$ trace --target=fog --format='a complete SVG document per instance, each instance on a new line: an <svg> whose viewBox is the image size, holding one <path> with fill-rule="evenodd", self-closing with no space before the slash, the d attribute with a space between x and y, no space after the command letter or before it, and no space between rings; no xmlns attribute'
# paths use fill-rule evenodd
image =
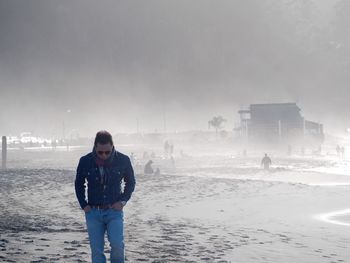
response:
<svg viewBox="0 0 350 263"><path fill-rule="evenodd" d="M102 127L113 132L146 132L161 131L206 130L208 121L215 115L222 115L227 121L224 128L231 132L239 118L237 111L240 107L254 103L297 102L305 117L323 123L327 133L343 132L349 125L349 78L350 1L303 0L197 1L56 1L38 0L26 1L0 0L0 130L1 134L17 134L23 131L30 131L38 135L59 136L64 125L67 130L77 130L81 136L91 136Z"/></svg>
<svg viewBox="0 0 350 263"><path fill-rule="evenodd" d="M11 262L91 262L97 251L110 251L112 256L125 249L126 262L263 262L310 263L349 262L350 192L350 91L350 0L172 0L127 1L113 0L59 0L0 0L0 122L1 156L0 183L0 260ZM94 218L108 228L108 241L102 250L93 248L101 239L91 235ZM93 148L95 133L101 129L112 133L114 150L102 137Z"/></svg>

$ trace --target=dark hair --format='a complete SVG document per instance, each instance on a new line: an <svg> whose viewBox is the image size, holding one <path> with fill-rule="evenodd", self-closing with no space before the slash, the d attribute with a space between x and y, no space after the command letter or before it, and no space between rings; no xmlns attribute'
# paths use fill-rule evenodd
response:
<svg viewBox="0 0 350 263"><path fill-rule="evenodd" d="M97 143L102 144L106 144L111 143L109 144L113 145L113 142L112 135L108 132L104 130L97 132L94 143L95 147L97 144Z"/></svg>

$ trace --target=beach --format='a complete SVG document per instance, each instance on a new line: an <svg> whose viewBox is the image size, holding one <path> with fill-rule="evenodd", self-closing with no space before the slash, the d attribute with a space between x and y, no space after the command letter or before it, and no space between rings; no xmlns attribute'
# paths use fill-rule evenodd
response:
<svg viewBox="0 0 350 263"><path fill-rule="evenodd" d="M348 234L350 222L349 200L350 196L350 177L344 173L335 173L340 165L345 172L348 162L324 158L306 158L296 157L275 159L271 171L262 171L257 157L209 156L211 155L175 158L175 167L170 165L168 160L161 158L155 162L162 170L161 176L136 174L137 184L132 198L124 209L126 254L127 262L306 262L349 262L350 254L348 249L350 238ZM90 262L90 253L89 242L86 231L84 214L77 202L74 191L75 163L81 151L73 151L69 153L23 153L19 157L9 161L9 169L0 172L0 208L2 212L0 218L0 258L2 262ZM110 250L106 240L106 254Z"/></svg>

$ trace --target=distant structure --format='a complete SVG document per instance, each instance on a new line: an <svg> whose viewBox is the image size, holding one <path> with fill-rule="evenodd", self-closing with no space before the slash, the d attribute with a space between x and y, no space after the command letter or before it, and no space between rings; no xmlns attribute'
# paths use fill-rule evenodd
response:
<svg viewBox="0 0 350 263"><path fill-rule="evenodd" d="M322 124L306 120L300 114L301 109L294 103L275 103L271 104L251 104L248 109L238 111L240 118L240 126L235 129L241 136L253 141L258 141L268 143L279 143L291 142L301 144L305 143L308 144L321 144L324 140L323 126Z"/></svg>

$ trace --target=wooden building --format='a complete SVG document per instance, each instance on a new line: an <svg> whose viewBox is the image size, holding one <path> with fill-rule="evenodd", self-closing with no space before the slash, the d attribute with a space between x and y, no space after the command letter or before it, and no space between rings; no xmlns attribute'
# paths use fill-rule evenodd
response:
<svg viewBox="0 0 350 263"><path fill-rule="evenodd" d="M251 104L248 109L239 111L240 119L240 127L237 129L241 135L250 139L268 143L289 142L302 142L306 140L312 140L318 143L322 143L324 139L323 128L322 124L306 120L304 118L301 114L301 109L294 103L275 103L273 104Z"/></svg>

